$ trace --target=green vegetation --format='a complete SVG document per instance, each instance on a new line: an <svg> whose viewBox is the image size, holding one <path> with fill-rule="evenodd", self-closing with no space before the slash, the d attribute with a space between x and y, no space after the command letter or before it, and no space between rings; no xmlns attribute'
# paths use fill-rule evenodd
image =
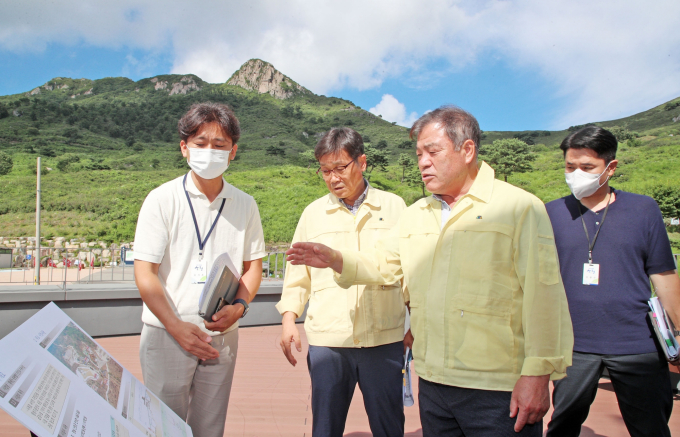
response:
<svg viewBox="0 0 680 437"><path fill-rule="evenodd" d="M12 171L13 165L13 161L12 157L8 154L4 152L0 151L0 175L4 175L8 174Z"/></svg>
<svg viewBox="0 0 680 437"><path fill-rule="evenodd" d="M195 76L164 75L135 82L124 78L111 78L95 81L57 78L38 88L40 93L0 96L0 224L3 236L33 235L34 226L36 156L42 156L42 227L45 236L80 237L119 242L132 240L139 208L150 190L185 173L188 168L178 149L177 120L192 103L208 100L230 103L241 121L242 133L236 160L229 168L226 180L257 199L267 242L289 242L303 207L328 192L321 178L315 174L316 164L312 149L321 134L333 126L351 126L363 136L369 161L370 184L401 195L408 205L427 194L415 164L415 143L408 138L408 130L383 120L342 99L299 92L285 101L225 84L208 84ZM660 204L665 217L680 216L680 121L680 98L631 117L596 124L614 130L619 138L619 168L611 184L616 188L653 196ZM499 175L506 175L508 182L530 191L546 202L568 194L559 144L568 133L582 126L558 131L484 132L482 143L483 159L497 144L526 143L526 155L533 169L507 171L495 164ZM201 89L170 95L173 84L191 82ZM680 232L669 233L676 251L680 249ZM168 87L156 89L164 81Z"/></svg>
<svg viewBox="0 0 680 437"><path fill-rule="evenodd" d="M406 170L412 168L416 163L414 159L411 155L405 153L401 153L398 160L398 165L403 168L402 169L402 176L401 181L404 182L405 178L405 174Z"/></svg>
<svg viewBox="0 0 680 437"><path fill-rule="evenodd" d="M492 144L483 146L480 150L480 157L489 163L498 175L503 175L506 183L508 181L508 177L514 173L525 173L531 171L532 167L531 163L537 158L531 151L527 143L516 138L495 140Z"/></svg>

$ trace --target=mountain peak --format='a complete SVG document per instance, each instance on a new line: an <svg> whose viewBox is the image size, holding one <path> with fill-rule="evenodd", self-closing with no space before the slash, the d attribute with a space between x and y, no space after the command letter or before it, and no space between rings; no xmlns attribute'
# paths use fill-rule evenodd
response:
<svg viewBox="0 0 680 437"><path fill-rule="evenodd" d="M257 59L251 59L242 65L231 77L227 82L228 85L238 86L250 91L255 91L261 94L267 93L279 99L285 99L290 97L297 93L310 93L310 91L300 85L279 71L270 63Z"/></svg>

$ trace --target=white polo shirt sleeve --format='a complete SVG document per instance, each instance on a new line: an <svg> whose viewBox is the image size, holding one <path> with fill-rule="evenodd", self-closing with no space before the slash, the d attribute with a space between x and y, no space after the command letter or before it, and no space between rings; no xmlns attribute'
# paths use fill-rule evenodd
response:
<svg viewBox="0 0 680 437"><path fill-rule="evenodd" d="M258 207L256 202L252 200L251 204L249 218L248 220L244 238L244 252L243 261L251 261L263 258L266 254L264 236Z"/></svg>
<svg viewBox="0 0 680 437"><path fill-rule="evenodd" d="M146 261L151 263L160 264L164 257L169 239L169 231L160 201L159 190L155 189L148 194L140 210L138 218L135 236L134 255L136 260Z"/></svg>

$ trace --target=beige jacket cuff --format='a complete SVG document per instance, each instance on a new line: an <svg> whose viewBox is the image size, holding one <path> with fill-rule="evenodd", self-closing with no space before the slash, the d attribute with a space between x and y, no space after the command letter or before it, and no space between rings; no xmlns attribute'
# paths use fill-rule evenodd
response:
<svg viewBox="0 0 680 437"><path fill-rule="evenodd" d="M564 355L559 357L525 357L521 373L522 376L537 376L550 375L550 380L556 380L564 378L566 375L566 368L567 366Z"/></svg>
<svg viewBox="0 0 680 437"><path fill-rule="evenodd" d="M293 301L289 300L280 300L275 306L278 311L282 315L286 312L292 312L296 314L296 318L298 318L302 315L304 311L305 305L298 302Z"/></svg>
<svg viewBox="0 0 680 437"><path fill-rule="evenodd" d="M358 263L358 258L350 251L340 250L343 260L343 270L341 274L334 272L334 280L340 287L346 289L354 285L357 277Z"/></svg>

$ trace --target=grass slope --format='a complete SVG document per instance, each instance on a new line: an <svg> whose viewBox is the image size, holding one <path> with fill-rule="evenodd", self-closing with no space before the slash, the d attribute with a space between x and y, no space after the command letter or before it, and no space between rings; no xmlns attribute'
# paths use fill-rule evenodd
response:
<svg viewBox="0 0 680 437"><path fill-rule="evenodd" d="M372 185L401 195L409 205L422 195L421 189L400 182L402 169L395 164L399 153L415 154L406 129L387 122L342 99L300 93L289 99L280 100L224 84L208 84L195 76L164 75L135 82L124 78L109 78L96 81L57 78L40 88L40 94L0 96L0 150L12 155L14 166L12 172L0 178L0 236L21 236L34 234L35 182L35 158L42 155L44 171L43 182L43 233L47 236L84 237L109 241L128 241L132 239L139 208L149 190L184 173L187 167L178 150L177 120L191 103L208 100L227 102L232 106L240 119L243 132L236 161L229 169L226 180L255 198L259 206L267 242L289 242L299 217L306 204L327 193L324 183L299 156L300 152L311 149L321 133L334 126L350 126L369 138L372 144L385 139L391 164L384 173L376 169L371 176ZM621 142L618 157L621 163L612 185L623 190L646 194L661 186L680 191L680 124L672 120L680 115L680 98L625 119L595 123L607 127L619 126L639 133L640 140L635 148ZM532 172L512 175L508 181L533 193L546 202L568 194L563 175L563 158L558 146L569 130L558 131L484 132L483 145L500 138L519 137L531 143L537 158ZM174 85L192 83L201 90L172 95L168 91ZM680 235L671 233L676 249L680 249ZM283 153L271 153L272 148L282 149ZM167 88L156 89L166 81Z"/></svg>

